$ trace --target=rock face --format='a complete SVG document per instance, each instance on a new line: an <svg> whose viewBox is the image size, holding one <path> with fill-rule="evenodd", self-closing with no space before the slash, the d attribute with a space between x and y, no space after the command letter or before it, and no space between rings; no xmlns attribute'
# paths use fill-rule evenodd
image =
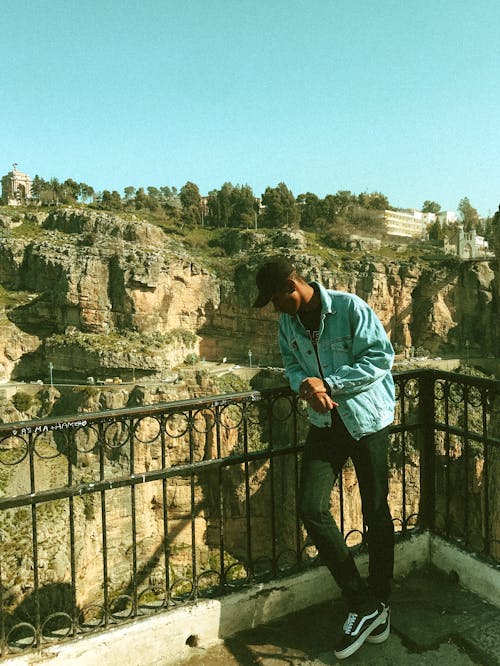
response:
<svg viewBox="0 0 500 666"><path fill-rule="evenodd" d="M202 261L193 261L184 247L156 226L134 219L128 221L105 213L68 208L36 216L36 233L23 236L8 229L0 239L0 284L9 296L25 295L14 304L0 304L8 316L0 330L0 379L20 378L37 379L50 361L58 371L71 375L135 373L154 376L184 361L189 354L216 360L226 357L236 363L247 362L250 349L254 365L281 365L276 342L277 315L268 308L256 311L250 306L255 296L254 279L255 268L265 254L279 249L290 254L305 277L320 280L328 287L357 293L377 311L393 342L403 347L423 347L433 354L460 353L468 340L471 353L498 354L498 268L494 262L459 263L388 259L383 260L371 255L309 247L303 232L280 230L272 232L229 230L220 245L226 256L212 262L213 270L205 268ZM152 345L150 336L159 336Z"/></svg>
<svg viewBox="0 0 500 666"><path fill-rule="evenodd" d="M22 358L36 351L40 344L39 338L25 333L13 324L5 320L0 311L0 379L7 378L13 374L17 365L21 362Z"/></svg>
<svg viewBox="0 0 500 666"><path fill-rule="evenodd" d="M6 364L0 379L12 376L35 378L40 364L61 360L65 369L71 371L73 357L76 374L86 373L85 364L94 372L96 363L89 351L67 344L60 344L60 351L51 336L77 331L96 336L93 352L99 355L98 363L113 372L125 368L140 368L137 357L131 359L126 357L135 354L135 340L128 345L118 346L104 358L99 336L117 333L125 343L128 333L166 335L175 331L195 332L204 324L209 314L218 307L220 295L218 282L208 271L197 265L184 253L171 247L168 239L158 227L143 223L130 223L105 215L68 210L52 213L42 222L45 232L39 240L6 238L0 240L0 283L12 292L27 292L33 295L30 301L9 310L8 317L19 330L37 337L40 348L38 356L24 359L17 368ZM197 351L195 343L188 345L167 345L162 356L154 351L158 361L152 365L154 371L183 361L187 353ZM10 343L2 337L0 341L0 358L6 354L1 347ZM33 351L35 344L31 343L29 351ZM145 360L145 370L151 369Z"/></svg>
<svg viewBox="0 0 500 666"><path fill-rule="evenodd" d="M297 266L305 277L319 281L329 288L353 292L365 299L376 311L393 342L405 347L424 347L432 354L463 353L465 340L469 340L471 353L498 355L498 298L495 293L497 279L493 263L481 262L466 264L453 263L447 267L433 267L415 262L376 261L368 259L344 261L335 260L329 265L315 257L296 250L293 255ZM256 311L251 308L255 262L254 257L252 263L240 266L235 272L234 289L222 294L219 308L201 331L202 339L200 344L206 357L235 356L235 342L240 346L240 358L244 358L243 350L252 349L254 359L264 364L281 364L275 345L269 345L269 340L275 340L277 316L268 308Z"/></svg>

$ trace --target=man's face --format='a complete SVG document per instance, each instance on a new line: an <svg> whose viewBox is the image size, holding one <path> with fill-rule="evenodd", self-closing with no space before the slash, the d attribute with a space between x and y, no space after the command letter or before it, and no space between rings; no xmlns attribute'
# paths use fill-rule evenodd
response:
<svg viewBox="0 0 500 666"><path fill-rule="evenodd" d="M301 302L300 296L296 289L293 281L289 280L285 286L275 292L275 293L271 299L271 303L273 304L275 311L293 316L298 312Z"/></svg>

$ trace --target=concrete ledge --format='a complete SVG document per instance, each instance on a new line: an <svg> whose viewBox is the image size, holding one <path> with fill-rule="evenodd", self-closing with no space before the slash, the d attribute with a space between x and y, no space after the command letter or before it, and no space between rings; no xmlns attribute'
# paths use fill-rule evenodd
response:
<svg viewBox="0 0 500 666"><path fill-rule="evenodd" d="M192 649L185 641L206 647L236 633L338 597L340 592L326 567L319 567L280 580L259 584L216 600L202 600L187 606L179 607L112 628L105 632L86 635L72 641L45 646L38 650L32 651L2 660L2 666L33 666L40 664L47 666L86 666L97 659L102 666L121 666L132 663L144 666L164 666L177 663L192 656ZM423 533L396 544L395 576L403 576L429 561L429 534ZM367 554L356 558L361 574L366 575L368 563Z"/></svg>
<svg viewBox="0 0 500 666"><path fill-rule="evenodd" d="M455 545L435 535L430 535L430 562L439 569L447 573L455 572L458 576L460 584L488 601L494 605L500 608L500 567L496 567L480 560L472 554L463 551Z"/></svg>

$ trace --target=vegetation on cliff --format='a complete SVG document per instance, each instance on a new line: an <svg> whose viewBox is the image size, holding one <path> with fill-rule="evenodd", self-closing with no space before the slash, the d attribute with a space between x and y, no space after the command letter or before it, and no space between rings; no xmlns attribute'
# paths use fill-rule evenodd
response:
<svg viewBox="0 0 500 666"><path fill-rule="evenodd" d="M331 288L356 292L376 309L398 350L423 347L433 354L463 353L468 340L471 353L495 354L498 342L495 264L464 265L429 242L382 240L374 235L344 233L340 212L329 222L316 223L311 210L322 211L321 202L310 193L292 205L302 213L299 222L283 227L278 218L291 200L284 186L265 195L270 212L257 214L258 228L240 228L232 223L230 203L237 209L238 197L248 197L248 192L227 186L212 195L212 213L202 220L180 223L177 211L172 217L150 208L133 209L129 199L123 210L108 211L85 205L19 208L2 218L0 238L0 314L3 318L0 349L0 378L45 379L50 362L58 378L84 377L158 377L187 362L192 364L202 358L247 364L250 351L255 365L280 365L279 352L275 344L276 316L270 308L257 312L251 308L254 295L254 272L262 257L279 251L290 254L303 274ZM382 195L340 193L328 202L375 211L387 204ZM195 186L180 192L180 212L198 199ZM227 226L213 220L216 211L227 216Z"/></svg>
<svg viewBox="0 0 500 666"><path fill-rule="evenodd" d="M286 227L320 230L328 235L340 236L366 232L370 234L383 236L383 226L377 211L394 208L382 192L364 192L356 194L348 190L339 190L334 194L328 193L323 198L312 192L299 193L296 197L283 181L274 186L267 186L260 198L255 195L249 185L242 185L225 182L220 188L210 191L207 196L202 196L196 183L188 181L179 189L174 186L125 187L122 195L116 190L95 191L91 185L77 182L70 178L62 182L55 178L47 180L37 175L33 180L32 193L36 201L43 206L80 204L98 209L114 211L138 211L142 216L151 214L158 220L179 228L208 225L213 228L273 228ZM491 238L492 218L481 219L466 195L457 204L461 221L467 231L473 229ZM422 212L438 213L442 208L436 201L427 200L422 203ZM437 222L430 232L437 239L444 230Z"/></svg>

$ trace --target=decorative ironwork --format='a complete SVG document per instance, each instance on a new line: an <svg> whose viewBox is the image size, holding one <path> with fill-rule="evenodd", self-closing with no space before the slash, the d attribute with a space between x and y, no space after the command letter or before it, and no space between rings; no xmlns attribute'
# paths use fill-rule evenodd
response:
<svg viewBox="0 0 500 666"><path fill-rule="evenodd" d="M0 644L2 656L93 631L203 597L215 597L258 581L274 579L319 563L317 553L307 541L297 513L298 470L307 423L304 404L287 389L272 389L88 414L76 417L0 425ZM492 516L500 490L495 484L500 472L500 382L427 370L396 374L397 418L391 429L391 496L400 498L392 508L395 530L401 537L418 527L433 529L488 558L500 561L500 534ZM353 492L353 469L346 467L332 496L332 509L350 547L365 550L367 543L364 526L357 523L361 514L358 492Z"/></svg>

